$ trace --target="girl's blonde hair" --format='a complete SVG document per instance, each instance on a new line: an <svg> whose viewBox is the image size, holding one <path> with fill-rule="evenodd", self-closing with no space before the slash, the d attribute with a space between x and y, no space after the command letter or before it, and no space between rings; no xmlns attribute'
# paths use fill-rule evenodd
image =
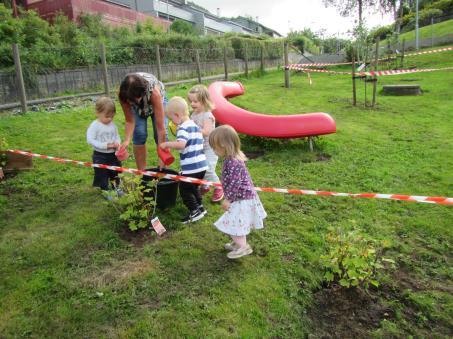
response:
<svg viewBox="0 0 453 339"><path fill-rule="evenodd" d="M210 98L210 95L208 90L206 86L202 85L195 85L190 89L188 94L192 94L196 96L197 100L200 101L206 111L211 111L215 108Z"/></svg>
<svg viewBox="0 0 453 339"><path fill-rule="evenodd" d="M209 138L209 143L216 153L220 154L225 157L228 157L244 161L248 159L241 150L241 144L240 139L237 133L232 126L228 125L223 125L216 128L210 133Z"/></svg>
<svg viewBox="0 0 453 339"><path fill-rule="evenodd" d="M108 97L102 96L97 99L95 106L96 113L99 114L110 115L108 114L115 115L116 111L114 100Z"/></svg>

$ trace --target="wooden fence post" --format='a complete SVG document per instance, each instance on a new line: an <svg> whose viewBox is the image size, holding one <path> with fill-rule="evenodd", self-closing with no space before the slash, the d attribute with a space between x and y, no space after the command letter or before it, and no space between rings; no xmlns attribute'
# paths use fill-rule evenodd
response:
<svg viewBox="0 0 453 339"><path fill-rule="evenodd" d="M106 58L106 53L105 46L102 42L100 45L100 50L102 66L103 74L104 86L104 90L106 95L109 96L110 92L109 86L108 73Z"/></svg>
<svg viewBox="0 0 453 339"><path fill-rule="evenodd" d="M227 82L228 78L228 67L227 52L227 48L225 45L224 50L224 69L225 79Z"/></svg>
<svg viewBox="0 0 453 339"><path fill-rule="evenodd" d="M245 43L244 46L244 54L245 70L245 75L248 79L249 68L248 70L248 54L247 43Z"/></svg>
<svg viewBox="0 0 453 339"><path fill-rule="evenodd" d="M285 76L285 87L288 88L290 87L290 81L289 76L290 78L290 72L288 68L289 64L288 49L288 43L286 40L284 43L284 54Z"/></svg>
<svg viewBox="0 0 453 339"><path fill-rule="evenodd" d="M21 109L22 113L26 113L27 109L28 111L26 96L25 87L22 70L20 58L20 54L18 45L15 42L12 46L13 56L15 65L16 75L16 82L18 87L19 95L20 95Z"/></svg>
<svg viewBox="0 0 453 339"><path fill-rule="evenodd" d="M401 62L401 66L400 66L402 70L404 68L404 64L405 48L405 39L403 39L402 44L402 49Z"/></svg>
<svg viewBox="0 0 453 339"><path fill-rule="evenodd" d="M156 45L156 54L157 72L158 78L161 82L162 80L162 71L161 67L160 52L160 46L158 45Z"/></svg>
<svg viewBox="0 0 453 339"><path fill-rule="evenodd" d="M374 67L374 71L376 72L378 68L379 50L379 44L380 40L379 37L377 37L376 42L375 58ZM376 103L376 99L377 81L377 77L378 76L374 75L373 80L373 90L372 107L374 107Z"/></svg>
<svg viewBox="0 0 453 339"><path fill-rule="evenodd" d="M356 85L355 68L355 52L353 47L352 50L352 80L353 98L353 106L356 106Z"/></svg>
<svg viewBox="0 0 453 339"><path fill-rule="evenodd" d="M260 64L260 68L263 73L265 69L264 52L264 47L265 46L261 45L260 50L261 59Z"/></svg>
<svg viewBox="0 0 453 339"><path fill-rule="evenodd" d="M201 81L201 73L200 60L199 53L198 49L195 50L196 54L195 53L196 61L197 73L198 79L198 83L201 83L202 79Z"/></svg>

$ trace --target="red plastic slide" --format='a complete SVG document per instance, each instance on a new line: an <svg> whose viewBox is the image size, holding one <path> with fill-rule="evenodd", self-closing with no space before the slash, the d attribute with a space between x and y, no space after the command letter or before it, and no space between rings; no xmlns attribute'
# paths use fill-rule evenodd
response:
<svg viewBox="0 0 453 339"><path fill-rule="evenodd" d="M224 82L220 81L212 83L209 87L209 92L212 100L215 105L213 113L219 123L231 125L239 133L255 136L275 138L293 138L322 135L336 132L336 123L330 115L325 113L312 113L292 115L268 115L251 112L236 106L226 99L244 94L244 88L240 82Z"/></svg>

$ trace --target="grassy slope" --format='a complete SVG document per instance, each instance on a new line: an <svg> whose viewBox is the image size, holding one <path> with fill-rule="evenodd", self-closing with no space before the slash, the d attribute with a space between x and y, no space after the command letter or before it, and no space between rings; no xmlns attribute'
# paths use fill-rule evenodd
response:
<svg viewBox="0 0 453 339"><path fill-rule="evenodd" d="M159 214L170 233L167 238L137 247L119 237L122 226L109 207L90 186L91 170L63 165L43 160L35 160L35 170L0 183L0 336L68 337L95 336L185 336L297 337L317 331L311 328L306 312L322 276L318 261L324 245L323 237L328 226L358 226L374 237L391 240L393 245L389 254L412 279L423 286L423 290L405 290L403 299L385 300L398 316L391 322L384 322L376 335L442 335L452 324L451 277L451 251L453 211L450 207L387 201L286 195L265 193L260 195L269 215L266 229L249 237L257 255L235 262L228 261L221 247L226 238L210 226L221 213L219 206L208 205L209 216L193 226L180 226L177 221L184 209L180 202L173 211ZM379 78L379 86L416 78L426 93L421 97L378 97L378 108L374 110L350 106L350 79L312 73L313 86L309 86L306 76L294 75L290 91L282 88L283 74L276 72L259 79L244 80L246 95L233 99L235 103L254 111L276 114L286 114L319 111L329 112L337 121L338 133L320 138L317 153L309 153L306 144L300 140L287 143L243 137L244 150L266 149L263 157L249 161L248 166L257 186L298 187L323 190L453 196L452 175L453 157L451 88L453 84L453 73L427 73ZM90 159L90 151L84 140L85 129L93 117L91 103L86 107L0 118L0 134L5 134L11 147L76 159ZM418 65L447 65L452 53L416 57L410 60ZM403 317L409 304L418 312L414 323ZM171 89L171 95L185 95L187 88ZM331 161L315 161L319 153L331 156ZM122 131L124 121L120 113L116 119ZM393 286L392 276L388 276L385 286ZM363 87L359 87L359 100L363 100ZM156 158L151 148L151 160Z"/></svg>
<svg viewBox="0 0 453 339"><path fill-rule="evenodd" d="M453 19L445 21L432 25L424 26L419 29L419 39L427 39L433 37L435 38L453 34ZM411 41L415 40L415 29L404 33L399 36L400 42L404 39L407 41ZM388 40L381 41L381 46L386 46Z"/></svg>

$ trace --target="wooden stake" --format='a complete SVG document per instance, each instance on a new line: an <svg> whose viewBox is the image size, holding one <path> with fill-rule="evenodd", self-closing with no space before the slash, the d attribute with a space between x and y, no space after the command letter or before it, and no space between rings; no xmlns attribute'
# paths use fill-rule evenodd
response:
<svg viewBox="0 0 453 339"><path fill-rule="evenodd" d="M20 54L18 45L16 43L12 44L13 55L15 66L16 74L16 78L19 94L20 95L21 109L22 113L26 113L27 109L28 110L26 98L26 94L25 87L22 70L20 58Z"/></svg>
<svg viewBox="0 0 453 339"><path fill-rule="evenodd" d="M379 49L379 43L380 41L379 36L376 40L375 63L374 61L374 71L377 71L378 67ZM377 80L377 78L375 75L373 78L373 92L372 103L372 107L375 107L376 101Z"/></svg>
<svg viewBox="0 0 453 339"><path fill-rule="evenodd" d="M196 65L197 69L198 83L201 83L202 79L201 81L201 72L200 61L199 52L200 51L196 50Z"/></svg>
<svg viewBox="0 0 453 339"><path fill-rule="evenodd" d="M224 50L224 68L225 80L228 80L228 69L227 52L227 48L225 45Z"/></svg>
<svg viewBox="0 0 453 339"><path fill-rule="evenodd" d="M104 91L107 96L109 96L110 92L109 85L108 72L106 58L106 53L105 46L102 42L100 45L100 50L102 66L103 75L104 85Z"/></svg>
<svg viewBox="0 0 453 339"><path fill-rule="evenodd" d="M156 45L156 58L158 78L161 82L162 80L162 72L161 67L160 50L160 46L158 45Z"/></svg>
<svg viewBox="0 0 453 339"><path fill-rule="evenodd" d="M245 43L244 46L244 54L245 70L245 75L248 79L249 68L248 70L248 54L247 43Z"/></svg>
<svg viewBox="0 0 453 339"><path fill-rule="evenodd" d="M353 106L356 106L356 86L355 69L355 52L353 47L352 50L352 80L353 98Z"/></svg>
<svg viewBox="0 0 453 339"><path fill-rule="evenodd" d="M285 87L288 88L290 87L290 72L288 68L289 63L288 50L288 43L289 42L285 41L284 46L284 55L285 75Z"/></svg>

